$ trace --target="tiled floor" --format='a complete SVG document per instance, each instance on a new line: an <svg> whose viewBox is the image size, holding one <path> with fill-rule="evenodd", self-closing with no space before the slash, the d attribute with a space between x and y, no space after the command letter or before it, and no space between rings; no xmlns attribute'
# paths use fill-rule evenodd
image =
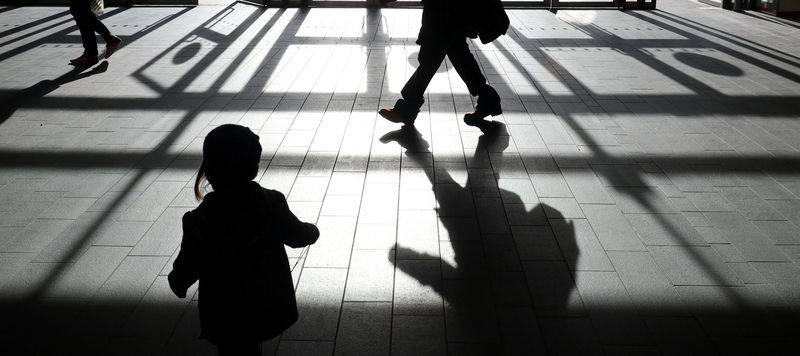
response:
<svg viewBox="0 0 800 356"><path fill-rule="evenodd" d="M403 129L376 116L377 108L392 104L415 65L420 11L411 9L264 9L246 4L108 9L104 21L125 45L112 59L86 71L72 70L66 61L81 52L79 37L66 8L0 8L0 354L170 354L198 355L215 353L198 335L197 296L185 301L172 296L165 280L181 239L180 216L196 205L191 188L205 132L222 123L240 123L259 133L264 150L260 184L282 191L300 218L318 223L323 237L307 251L291 250L301 319L278 339L264 344L264 354L603 354L790 354L798 351L800 284L800 28L683 0L664 0L655 11L575 10L513 10L510 34L489 45L472 45L486 74L503 98L504 114L482 128L467 126L460 119L475 103L449 63L434 78L416 128Z"/></svg>

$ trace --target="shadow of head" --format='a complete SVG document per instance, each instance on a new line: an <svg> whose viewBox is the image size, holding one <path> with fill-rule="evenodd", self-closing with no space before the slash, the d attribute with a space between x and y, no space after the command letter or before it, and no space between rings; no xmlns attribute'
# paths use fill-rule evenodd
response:
<svg viewBox="0 0 800 356"><path fill-rule="evenodd" d="M743 76L744 72L740 68L719 59L708 56L695 53L679 52L674 55L675 58L682 63L700 70L719 75L735 77Z"/></svg>
<svg viewBox="0 0 800 356"><path fill-rule="evenodd" d="M540 203L538 207L542 209L555 236L562 254L568 266L574 267L578 259L580 253L576 241L575 227L573 221L567 218L558 210L554 207L545 203Z"/></svg>

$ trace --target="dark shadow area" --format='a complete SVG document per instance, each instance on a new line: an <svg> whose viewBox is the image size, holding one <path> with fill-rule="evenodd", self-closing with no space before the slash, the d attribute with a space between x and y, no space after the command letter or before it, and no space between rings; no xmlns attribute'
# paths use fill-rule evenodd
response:
<svg viewBox="0 0 800 356"><path fill-rule="evenodd" d="M701 300L678 309L647 309L613 306L584 306L573 286L558 285L563 282L573 283L563 261L524 262L529 270L537 269L537 284L530 287L542 293L530 304L505 304L497 300L488 306L474 306L470 303L483 301L483 294L492 294L495 299L498 292L457 288L486 288L486 281L445 279L445 293L467 293L451 302L448 328L453 327L458 333L452 337L461 337L469 332L494 329L502 333L502 344L482 344L476 340L449 343L448 352L460 354L502 354L539 355L612 354L620 350L641 354L698 354L702 355L743 354L793 355L800 345L796 337L800 330L797 316L775 310L764 310L757 314L748 314L713 306L703 305ZM45 299L27 309L22 309L13 301L0 301L3 324L0 328L0 353L11 356L22 355L216 355L213 345L197 338L199 331L197 302L159 294L166 286L166 280L158 277L142 300L133 297L115 300ZM630 342L614 345L605 344L597 335L604 322L615 321L614 315L638 314L645 323L643 332L652 334L651 342L643 344ZM467 322L482 321L478 311L497 308L499 325L457 326ZM263 344L264 355L275 355L280 341L272 340ZM324 306L305 306L306 314L325 314ZM565 299L572 305L566 314L556 309L565 306ZM544 298L552 298L554 308L547 312L549 300ZM480 308L464 312L455 307ZM485 334L477 340L486 340Z"/></svg>
<svg viewBox="0 0 800 356"><path fill-rule="evenodd" d="M782 118L794 115L800 110L800 96L772 96L768 97L750 96L716 96L712 94L707 96L710 100L703 102L704 95L687 94L671 95L648 95L621 94L617 95L593 95L594 100L607 100L623 102L640 102L644 100L668 100L673 103L691 105L693 116L716 115L745 116L778 117ZM188 110L193 108L192 104L198 100L205 101L208 97L207 93L189 93L181 95L188 100L172 103L165 103L163 98L93 98L91 103L64 97L45 97L28 107L58 109L67 107L85 110L96 110L100 108L129 108L138 106L142 108L171 108ZM642 114L669 114L681 116L687 116L686 107L672 106L640 108ZM554 102L577 102L573 94L552 94L547 97ZM627 114L631 111L623 105L610 107L605 111L609 114ZM221 102L233 100L238 94L222 93L214 96ZM571 114L592 114L590 109L578 106L569 109ZM524 101L541 101L541 96L537 95L533 96L521 95L520 99ZM0 89L0 98L17 90ZM710 88L706 85L697 84L701 87ZM232 110L223 106L222 110Z"/></svg>
<svg viewBox="0 0 800 356"><path fill-rule="evenodd" d="M751 172L749 171L759 171L773 175L790 175L800 172L800 158L786 158L767 155L752 155L745 157L716 156L709 154L677 156L671 155L631 155L624 158L625 162L642 161L652 161L670 167L670 172L687 173L698 172L696 173L712 172L708 167L717 167L722 170ZM64 169L119 168L127 168L149 154L148 153L132 152L87 151L81 152L44 152L32 150L0 150L0 168L41 168ZM159 158L165 162L177 160L177 168L195 169L194 164L188 165L190 160L199 160L203 157L198 153L168 153ZM553 158L564 161L602 161L603 156L587 155L553 154ZM318 153L310 152L305 155L283 154L287 159L318 158ZM542 158L543 156L522 153L521 158ZM618 162L622 160L609 155L604 157ZM362 157L367 157L366 152Z"/></svg>
<svg viewBox="0 0 800 356"><path fill-rule="evenodd" d="M744 73L740 68L721 60L708 56L695 53L680 52L673 55L678 61L694 68L718 75L737 77L744 75Z"/></svg>

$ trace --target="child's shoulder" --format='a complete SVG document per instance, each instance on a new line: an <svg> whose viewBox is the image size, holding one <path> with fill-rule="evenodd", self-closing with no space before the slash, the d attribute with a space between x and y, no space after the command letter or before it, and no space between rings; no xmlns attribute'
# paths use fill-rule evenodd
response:
<svg viewBox="0 0 800 356"><path fill-rule="evenodd" d="M256 189L260 190L265 197L270 200L275 199L285 199L284 194L279 191L267 188L261 186L257 183L256 182L252 182L253 186L252 187Z"/></svg>
<svg viewBox="0 0 800 356"><path fill-rule="evenodd" d="M284 194L279 191L261 187L262 191L265 198L268 202L273 203L284 201L286 200Z"/></svg>

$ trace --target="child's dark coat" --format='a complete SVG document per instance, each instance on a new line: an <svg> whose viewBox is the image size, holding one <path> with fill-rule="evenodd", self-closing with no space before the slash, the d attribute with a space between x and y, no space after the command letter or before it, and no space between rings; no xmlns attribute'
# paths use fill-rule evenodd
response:
<svg viewBox="0 0 800 356"><path fill-rule="evenodd" d="M215 344L226 343L259 342L275 337L295 322L298 316L291 272L284 244L296 248L315 243L320 233L314 225L302 222L290 211L283 195L279 192L262 188L256 182L249 182L234 191L208 193L198 208L185 214L183 218L183 238L180 251L169 276L170 287L178 297L185 297L187 289L199 279L199 309L201 324L201 337Z"/></svg>

